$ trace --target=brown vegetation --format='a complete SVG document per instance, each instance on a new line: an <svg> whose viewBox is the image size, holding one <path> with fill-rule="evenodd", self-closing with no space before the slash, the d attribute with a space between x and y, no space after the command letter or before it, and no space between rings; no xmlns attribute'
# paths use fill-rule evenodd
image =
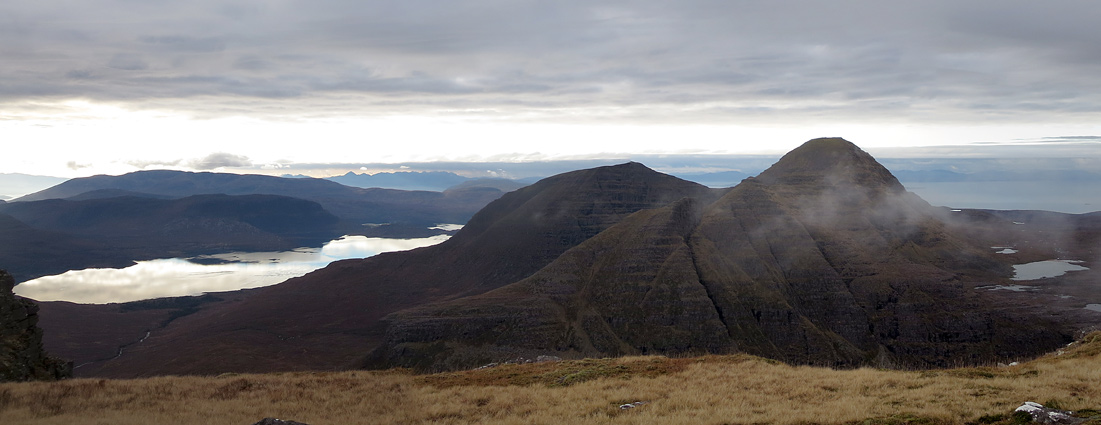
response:
<svg viewBox="0 0 1101 425"><path fill-rule="evenodd" d="M1016 366L916 371L896 371L869 369L841 370L789 365L743 355L689 358L633 357L500 366L471 371L419 376L404 371L304 373L202 377L164 377L136 380L79 379L66 381L0 384L0 416L6 424L126 424L175 423L249 424L264 417L279 417L314 424L436 423L539 424L657 423L672 424L772 423L776 424L919 423L936 424L1013 423L1012 410L1025 401L1036 401L1061 408L1080 411L1101 405L1101 333L1095 333L1060 352ZM619 409L621 403L647 402L631 409Z"/></svg>

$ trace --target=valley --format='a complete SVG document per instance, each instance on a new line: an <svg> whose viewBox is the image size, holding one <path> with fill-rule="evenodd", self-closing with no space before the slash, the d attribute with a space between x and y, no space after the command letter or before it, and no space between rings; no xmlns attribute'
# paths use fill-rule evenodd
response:
<svg viewBox="0 0 1101 425"><path fill-rule="evenodd" d="M433 246L342 261L274 286L175 299L171 302L82 305L59 302L41 302L48 351L81 363L77 376L138 377L171 374L249 373L406 367L425 372L464 369L513 358L549 355L570 359L632 355L696 355L741 352L801 364L918 368L987 363L1037 355L1069 342L1077 332L1101 324L1101 317L1087 306L1101 302L1094 264L1101 228L1094 216L1028 211L963 210L934 207L909 192L875 160L845 140L819 138L790 153L765 172L730 189L712 189L629 163L562 174L513 191L488 204L449 239ZM1072 259L1087 270L1039 280L1013 281L1014 265L1053 259ZM1030 291L990 290L1015 284L1038 288ZM96 323L126 323L105 328Z"/></svg>
<svg viewBox="0 0 1101 425"><path fill-rule="evenodd" d="M1101 25L1101 2L1010 2L636 1L620 2L414 1L84 1L70 2L6 1L0 10L0 424L123 424L327 425L338 424L1101 425Z"/></svg>

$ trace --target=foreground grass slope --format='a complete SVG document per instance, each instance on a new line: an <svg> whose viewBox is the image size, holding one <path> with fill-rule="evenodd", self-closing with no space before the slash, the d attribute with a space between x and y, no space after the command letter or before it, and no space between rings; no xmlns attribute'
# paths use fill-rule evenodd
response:
<svg viewBox="0 0 1101 425"><path fill-rule="evenodd" d="M250 424L264 417L279 417L313 424L452 423L519 424L694 424L773 423L777 424L920 423L947 424L982 423L1013 423L1012 410L1026 400L1097 415L1101 397L1101 332L1096 332L1056 353L1015 366L913 371L863 369L841 370L789 365L744 355L690 358L634 357L501 366L470 371L419 376L402 371L305 373L204 377L165 377L135 380L80 379L57 382L0 384L0 422L7 424L132 424L169 423ZM646 402L632 409L619 409L620 404ZM1101 423L1096 415L1089 423Z"/></svg>

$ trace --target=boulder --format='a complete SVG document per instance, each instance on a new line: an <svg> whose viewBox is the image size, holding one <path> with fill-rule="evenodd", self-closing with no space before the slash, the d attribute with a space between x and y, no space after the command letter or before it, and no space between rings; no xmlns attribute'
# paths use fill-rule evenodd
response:
<svg viewBox="0 0 1101 425"><path fill-rule="evenodd" d="M1026 402L1014 411L1028 413L1032 417L1032 422L1053 425L1076 425L1085 422L1085 419L1079 418L1072 416L1073 412L1054 409L1045 407L1039 403L1031 402Z"/></svg>

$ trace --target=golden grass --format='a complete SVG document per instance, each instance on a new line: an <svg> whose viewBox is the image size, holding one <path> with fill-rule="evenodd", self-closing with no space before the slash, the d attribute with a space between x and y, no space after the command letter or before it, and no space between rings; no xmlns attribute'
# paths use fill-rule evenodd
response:
<svg viewBox="0 0 1101 425"><path fill-rule="evenodd" d="M843 370L788 365L747 356L709 356L693 358L637 357L504 366L473 371L419 376L403 371L365 372L293 373L207 377L164 377L135 380L74 379L68 381L0 384L0 424L139 424L162 423L251 424L266 416L291 419L312 424L608 424L775 424L918 423L951 424L994 422L1000 414L1006 424L1013 409L1026 400L1054 404L1073 410L1101 407L1101 333L1095 333L1060 356L1052 355L1013 367L952 369L931 371ZM620 410L618 405L638 401L648 402L634 409Z"/></svg>

